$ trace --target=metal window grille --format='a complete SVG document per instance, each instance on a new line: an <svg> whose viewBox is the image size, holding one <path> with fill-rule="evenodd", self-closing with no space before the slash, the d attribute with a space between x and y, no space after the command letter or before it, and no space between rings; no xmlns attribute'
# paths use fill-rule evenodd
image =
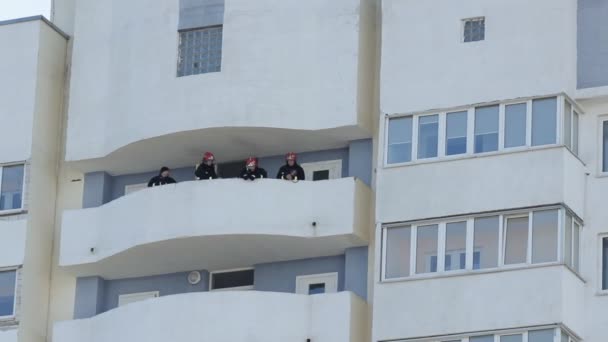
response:
<svg viewBox="0 0 608 342"><path fill-rule="evenodd" d="M180 37L179 46L178 77L213 72L218 72L221 70L222 40L223 26L215 26L184 31L179 32Z"/></svg>
<svg viewBox="0 0 608 342"><path fill-rule="evenodd" d="M468 42L481 41L485 39L485 18L473 18L464 20L464 42Z"/></svg>

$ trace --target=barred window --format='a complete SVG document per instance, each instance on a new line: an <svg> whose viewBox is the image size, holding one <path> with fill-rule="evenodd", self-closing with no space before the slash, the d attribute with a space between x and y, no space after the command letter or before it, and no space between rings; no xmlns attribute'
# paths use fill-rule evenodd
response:
<svg viewBox="0 0 608 342"><path fill-rule="evenodd" d="M179 32L180 37L179 50L178 77L213 72L218 72L221 70L222 40L223 26L215 26L182 31Z"/></svg>
<svg viewBox="0 0 608 342"><path fill-rule="evenodd" d="M485 39L485 18L473 18L464 20L464 42L468 42L481 41Z"/></svg>

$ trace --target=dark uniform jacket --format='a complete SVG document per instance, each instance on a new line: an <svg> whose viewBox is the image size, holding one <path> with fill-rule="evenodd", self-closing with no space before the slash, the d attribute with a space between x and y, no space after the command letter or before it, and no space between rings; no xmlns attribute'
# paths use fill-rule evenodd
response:
<svg viewBox="0 0 608 342"><path fill-rule="evenodd" d="M204 163L199 165L195 172L196 177L197 177L202 180L213 179L217 179L218 177L215 171L215 167L212 165L210 166Z"/></svg>
<svg viewBox="0 0 608 342"><path fill-rule="evenodd" d="M287 175L292 174L292 180L294 176L297 177L297 180L305 180L305 175L304 171L302 167L296 163L292 167L287 164L283 165L279 170L277 176L278 179L287 179Z"/></svg>
<svg viewBox="0 0 608 342"><path fill-rule="evenodd" d="M245 180L253 180L263 178L267 178L267 172L262 168L257 167L255 170L251 171L246 168L243 169L240 174L240 177Z"/></svg>
<svg viewBox="0 0 608 342"><path fill-rule="evenodd" d="M178 183L171 177L163 177L159 175L154 177L148 182L148 187L158 186L162 185Z"/></svg>

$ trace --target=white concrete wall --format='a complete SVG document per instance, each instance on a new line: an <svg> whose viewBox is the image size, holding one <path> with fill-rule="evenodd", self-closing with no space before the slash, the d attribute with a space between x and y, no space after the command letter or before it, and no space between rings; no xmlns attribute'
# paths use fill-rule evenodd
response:
<svg viewBox="0 0 608 342"><path fill-rule="evenodd" d="M10 329L12 330L0 331L0 342L18 342L17 329Z"/></svg>
<svg viewBox="0 0 608 342"><path fill-rule="evenodd" d="M551 148L512 153L502 153L494 155L418 164L409 166L386 168L378 171L376 221L382 223L420 219L549 204L564 203L582 217L584 210L584 189L586 169L582 163L564 147Z"/></svg>
<svg viewBox="0 0 608 342"><path fill-rule="evenodd" d="M295 183L272 179L248 182L238 179L186 182L143 190L120 198L100 207L68 211L63 213L60 265L69 266L99 262L138 246L147 246L157 253L180 247L181 253L172 253L171 266L189 269L199 269L185 261L199 260L212 268L231 260L239 267L238 261L249 264L287 259L338 254L346 247L366 244L369 229L371 190L360 181L353 178L344 178L335 180L316 182L307 181ZM138 268L127 271L126 265L135 260L126 260L130 257L124 254L113 262L121 261L110 272L118 272L123 268L131 276L148 268L162 274L163 266L149 261L161 254L147 255ZM198 259L183 251L192 242L192 238L201 238L200 245L194 246ZM218 253L225 253L229 246L239 247L240 252L217 258ZM266 246L260 250L252 247L259 243ZM168 272L176 271L164 262ZM167 242L164 248L154 243ZM185 257L183 265L177 262Z"/></svg>
<svg viewBox="0 0 608 342"><path fill-rule="evenodd" d="M29 160L31 154L32 140L32 129L34 117L37 76L37 69L40 33L40 21L30 21L28 22L0 26L0 44L2 51L11 51L11 53L0 54L0 107L0 122L11 124L9 126L3 125L4 128L0 137L0 163Z"/></svg>
<svg viewBox="0 0 608 342"><path fill-rule="evenodd" d="M8 220L0 220L0 227L1 236L0 241L0 267L18 266L23 264L25 251L25 245L27 225L27 218L20 218L22 219Z"/></svg>
<svg viewBox="0 0 608 342"><path fill-rule="evenodd" d="M385 113L402 113L520 97L574 91L576 84L576 26L577 2L570 0L466 0L462 1L442 0L383 0L381 95L381 111ZM486 22L485 42L462 43L462 19L485 16Z"/></svg>
<svg viewBox="0 0 608 342"><path fill-rule="evenodd" d="M563 323L579 334L583 329L583 322L580 318L584 313L582 305L585 283L564 266L547 267L467 276L459 276L379 284L375 288L373 313L374 318L373 341L442 335L464 332L471 332L558 323Z"/></svg>
<svg viewBox="0 0 608 342"><path fill-rule="evenodd" d="M353 323L353 317L365 315L366 307L359 305L362 300L348 292L310 296L280 293L245 291L231 291L229 292L197 293L169 296L127 305L89 319L60 322L55 325L54 342L77 342L186 341L194 339L202 341L227 342L269 342L304 341L308 338L316 342L359 342L358 337L351 336L350 329Z"/></svg>
<svg viewBox="0 0 608 342"><path fill-rule="evenodd" d="M133 1L112 0L106 1L85 0L77 2L76 11L67 150L66 159L71 160L91 159L105 156L122 147L141 140L174 133L218 127L264 127L302 130L347 129L333 134L337 139L371 137L370 103L361 96L371 97L369 74L360 72L360 63L370 59L361 57L360 45L370 43L360 39L361 27L370 28L370 24L360 25L361 0L326 1L314 0L303 3L297 0L273 1L227 0L225 4L222 62L222 72L176 78L178 46L178 1L137 0Z"/></svg>

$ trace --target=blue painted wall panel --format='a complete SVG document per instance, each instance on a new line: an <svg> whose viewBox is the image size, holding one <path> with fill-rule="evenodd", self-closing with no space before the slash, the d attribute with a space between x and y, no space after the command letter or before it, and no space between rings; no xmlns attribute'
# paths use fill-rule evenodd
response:
<svg viewBox="0 0 608 342"><path fill-rule="evenodd" d="M358 247L346 249L345 254L345 284L344 288L346 291L350 291L356 294L362 298L367 299L368 251L368 246Z"/></svg>

